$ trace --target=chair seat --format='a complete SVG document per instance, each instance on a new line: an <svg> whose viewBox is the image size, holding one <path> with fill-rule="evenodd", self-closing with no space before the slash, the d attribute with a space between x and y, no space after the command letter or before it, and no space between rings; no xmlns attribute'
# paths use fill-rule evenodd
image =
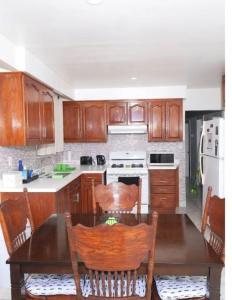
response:
<svg viewBox="0 0 232 300"><path fill-rule="evenodd" d="M74 279L73 275L69 274L62 275L54 274L34 274L30 275L26 282L25 286L28 293L32 295L38 296L49 295L76 295L76 288ZM140 297L144 297L146 293L146 276L139 276L136 281L135 294L139 295ZM88 276L84 275L80 281L82 291L82 295L87 298L89 295L93 295ZM113 295L115 295L114 282L114 278L111 281L111 290ZM106 297L109 297L108 281L105 279L106 293ZM99 280L99 287L101 295L103 296L102 285L102 280ZM124 291L126 292L127 285L127 281L123 280ZM130 284L129 294L132 295L132 280ZM121 285L121 280L117 280L117 285L119 288ZM96 286L95 281L94 282L94 290L96 291ZM120 288L118 289L120 292ZM94 294L96 295L95 291Z"/></svg>
<svg viewBox="0 0 232 300"><path fill-rule="evenodd" d="M203 297L208 296L209 292L207 286L207 276L156 276L155 280L159 297L163 300L172 300L185 299L197 297Z"/></svg>
<svg viewBox="0 0 232 300"><path fill-rule="evenodd" d="M31 275L30 275L25 284L26 291L30 294L32 295L39 296L48 295L46 296L53 295L75 295L76 293L76 288L74 280L73 275L69 274L61 274L63 275L55 274L33 274Z"/></svg>

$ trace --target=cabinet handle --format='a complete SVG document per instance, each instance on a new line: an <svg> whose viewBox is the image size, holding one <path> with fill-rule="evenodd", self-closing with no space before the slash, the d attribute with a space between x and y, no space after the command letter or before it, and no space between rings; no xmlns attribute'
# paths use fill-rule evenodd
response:
<svg viewBox="0 0 232 300"><path fill-rule="evenodd" d="M165 180L161 180L158 182L163 183L167 183L169 181Z"/></svg>
<svg viewBox="0 0 232 300"><path fill-rule="evenodd" d="M76 193L74 197L73 198L73 202L79 203L80 197L79 198L79 193Z"/></svg>
<svg viewBox="0 0 232 300"><path fill-rule="evenodd" d="M167 198L166 197L162 197L162 198L159 199L161 200L167 200Z"/></svg>

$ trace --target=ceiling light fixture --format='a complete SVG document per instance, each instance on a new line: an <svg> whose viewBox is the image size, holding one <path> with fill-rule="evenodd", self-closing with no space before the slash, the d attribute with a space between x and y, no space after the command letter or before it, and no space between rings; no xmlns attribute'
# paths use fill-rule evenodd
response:
<svg viewBox="0 0 232 300"><path fill-rule="evenodd" d="M137 77L132 77L129 79L133 80L137 80Z"/></svg>
<svg viewBox="0 0 232 300"><path fill-rule="evenodd" d="M102 0L87 0L87 3L91 5L98 5L102 3L104 1Z"/></svg>

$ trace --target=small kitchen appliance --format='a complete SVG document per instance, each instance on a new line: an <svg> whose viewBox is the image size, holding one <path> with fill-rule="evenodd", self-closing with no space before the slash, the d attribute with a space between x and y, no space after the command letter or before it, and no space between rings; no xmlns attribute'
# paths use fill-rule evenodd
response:
<svg viewBox="0 0 232 300"><path fill-rule="evenodd" d="M80 165L92 165L93 164L93 160L92 156L81 156L80 159Z"/></svg>
<svg viewBox="0 0 232 300"><path fill-rule="evenodd" d="M104 165L106 161L105 158L105 156L103 155L96 155L97 163L97 165Z"/></svg>
<svg viewBox="0 0 232 300"><path fill-rule="evenodd" d="M151 165L173 165L174 163L174 153L155 153L151 152L149 153L148 164Z"/></svg>

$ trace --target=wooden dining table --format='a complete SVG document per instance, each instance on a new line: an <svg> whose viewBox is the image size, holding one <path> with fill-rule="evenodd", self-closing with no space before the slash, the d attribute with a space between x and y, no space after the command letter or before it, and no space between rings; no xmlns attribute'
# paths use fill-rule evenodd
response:
<svg viewBox="0 0 232 300"><path fill-rule="evenodd" d="M162 275L207 275L210 294L210 300L220 300L220 289L221 273L223 266L222 262L202 235L186 214L160 214L158 221L156 250L155 267L155 274ZM57 273L61 274L68 273L72 273L71 263L66 229L65 218L63 214L55 214L50 216L42 226L36 230L33 234L20 248L15 251L7 261L10 266L12 299L17 300L22 298L22 287L24 282L23 278L25 273ZM107 221L108 215L103 215L84 214L80 215L72 215L72 219L73 225L79 223L88 226L93 226ZM136 215L130 214L124 215L115 215L116 221L130 225L135 225L142 222L150 224L151 220L151 215L147 214Z"/></svg>

